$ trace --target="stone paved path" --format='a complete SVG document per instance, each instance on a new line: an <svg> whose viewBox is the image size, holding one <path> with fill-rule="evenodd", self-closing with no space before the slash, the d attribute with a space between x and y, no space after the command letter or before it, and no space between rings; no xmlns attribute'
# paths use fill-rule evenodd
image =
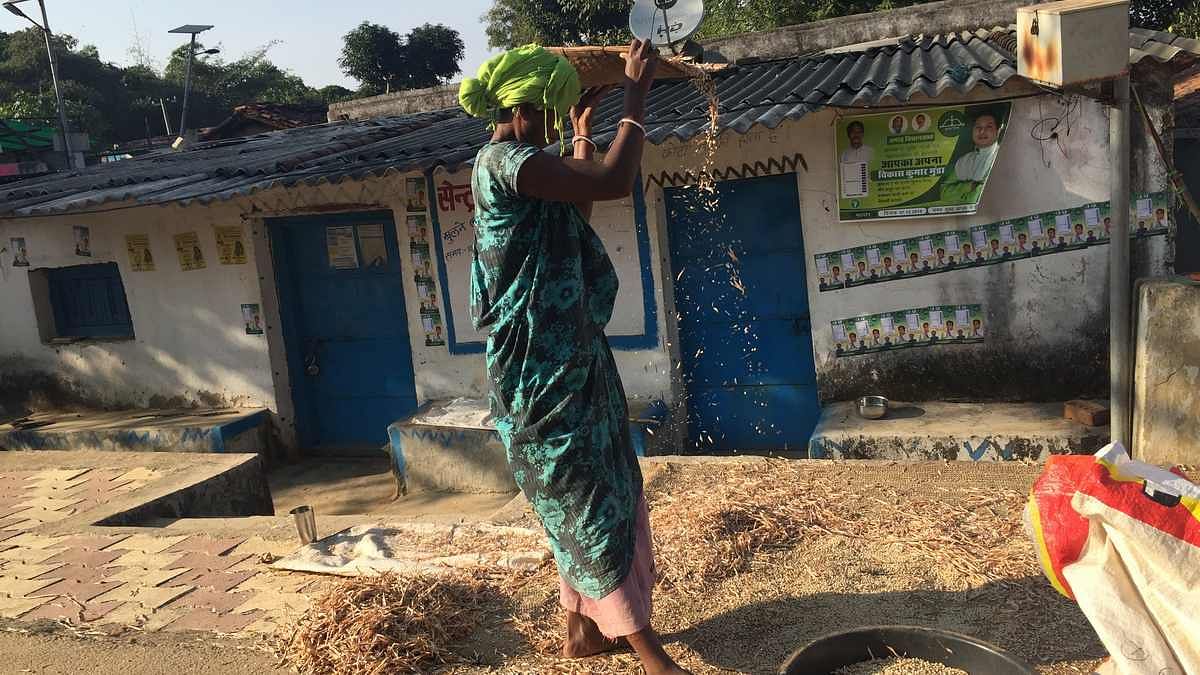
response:
<svg viewBox="0 0 1200 675"><path fill-rule="evenodd" d="M257 538L215 538L202 535L166 536L162 530L146 528L145 533L112 535L43 535L36 532L44 526L104 505L109 500L154 481L159 474L147 468L10 471L0 474L0 617L22 621L55 620L77 625L148 630L197 630L224 633L272 633L310 606L305 590L313 591L320 577L271 570L266 563L291 551L294 545Z"/></svg>

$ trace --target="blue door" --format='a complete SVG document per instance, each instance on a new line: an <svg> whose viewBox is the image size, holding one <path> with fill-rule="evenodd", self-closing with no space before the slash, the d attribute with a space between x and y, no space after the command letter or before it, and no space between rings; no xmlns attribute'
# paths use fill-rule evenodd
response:
<svg viewBox="0 0 1200 675"><path fill-rule="evenodd" d="M666 193L671 260L675 277L675 294L684 385L687 398L689 438L699 451L804 450L819 415L798 193L795 174L719 182L715 200L702 198L694 188L669 188Z"/></svg>
<svg viewBox="0 0 1200 675"><path fill-rule="evenodd" d="M271 220L270 230L299 441L303 448L348 453L381 447L387 440L387 426L417 407L400 256L391 214L386 212Z"/></svg>

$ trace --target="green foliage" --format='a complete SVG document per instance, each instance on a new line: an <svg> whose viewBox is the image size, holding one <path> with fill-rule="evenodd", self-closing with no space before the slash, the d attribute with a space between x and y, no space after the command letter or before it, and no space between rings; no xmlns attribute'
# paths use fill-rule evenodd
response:
<svg viewBox="0 0 1200 675"><path fill-rule="evenodd" d="M346 101L353 99L356 95L354 91L338 85L328 85L317 90L317 93L322 103L331 104Z"/></svg>
<svg viewBox="0 0 1200 675"><path fill-rule="evenodd" d="M338 62L344 73L361 83L360 93L371 94L385 93L394 90L430 87L444 82L461 71L458 64L464 55L464 44L457 31L442 25L425 24L402 36L386 26L365 21L344 36L342 52Z"/></svg>
<svg viewBox="0 0 1200 675"><path fill-rule="evenodd" d="M628 15L633 0L495 0L493 5L482 18L491 48L509 49L531 43L547 45L617 44L629 42Z"/></svg>
<svg viewBox="0 0 1200 675"><path fill-rule="evenodd" d="M491 48L508 49L532 42L545 45L607 44L628 41L627 16L633 0L493 0L493 5L482 18ZM696 39L705 39L764 30L838 17L921 4L932 0L705 0L706 19ZM1200 4L1195 0L1132 0L1130 12L1132 25L1159 30L1167 30L1194 37L1200 34Z"/></svg>
<svg viewBox="0 0 1200 675"><path fill-rule="evenodd" d="M1175 34L1196 39L1200 39L1200 3L1194 3L1181 9L1174 19L1168 30Z"/></svg>
<svg viewBox="0 0 1200 675"><path fill-rule="evenodd" d="M123 68L103 61L95 48L61 34L53 42L60 64L60 78L68 116L74 130L90 133L94 147L106 147L114 143L144 138L146 134L165 134L160 99L166 104L173 131L178 119L184 86L188 45L182 45L173 52L161 74L147 65L134 65ZM275 65L266 57L272 43L227 63L218 56L200 55L194 60L188 126L195 128L217 125L229 115L235 106L255 102L290 103L321 103L335 96L339 101L354 95L341 86L322 93L306 85L300 77ZM12 33L0 33L0 117L22 117L57 120L57 111L44 38L35 27Z"/></svg>

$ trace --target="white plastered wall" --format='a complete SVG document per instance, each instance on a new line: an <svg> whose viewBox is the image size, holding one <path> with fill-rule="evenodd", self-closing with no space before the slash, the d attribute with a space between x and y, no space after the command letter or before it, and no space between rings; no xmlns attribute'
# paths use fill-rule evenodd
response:
<svg viewBox="0 0 1200 675"><path fill-rule="evenodd" d="M0 246L9 247L11 237L25 238L30 267L13 267L10 252L0 254L0 354L0 374L39 371L53 374L83 397L101 405L122 406L198 404L275 407L275 398L264 335L246 335L241 316L242 303L261 303L250 230L244 232L248 261L243 265L219 265L213 225L241 225L239 211L229 203L200 208L144 207L97 213L0 221ZM129 340L92 340L66 344L43 344L38 333L28 275L29 270L116 261L124 285L136 338ZM182 272L176 256L174 234L196 231L207 268ZM125 237L131 234L149 234L156 270L132 272ZM73 229L77 224L90 228L91 257L76 256Z"/></svg>
<svg viewBox="0 0 1200 675"><path fill-rule="evenodd" d="M1109 199L1108 123L1106 110L1093 100L1077 99L1069 111L1065 101L1050 95L1029 97L1014 91L1013 111L999 157L976 215L853 223L838 223L834 124L838 115L870 111L825 109L773 129L756 128L744 135L726 131L719 138L713 165L728 178L795 172L799 190L815 357L819 376L834 373L838 361L866 364L850 374L855 378L879 378L879 369L872 366L889 355L835 359L830 321L862 315L942 304L983 304L989 330L987 344L913 350L934 359L948 350L968 350L978 355L998 348L1014 354L1060 353L1065 362L1080 342L1099 343L1098 330L1106 327L1108 247L1102 246L1009 263L834 291L819 292L813 254L956 229ZM663 184L680 184L680 178L697 172L703 161L698 140L685 144L673 140L647 149L643 169L648 180L647 197L651 231L664 231ZM1135 243L1136 274L1162 274L1167 249L1164 236ZM970 96L940 98L929 106L1003 98L997 91L980 91ZM822 384L823 398L839 397L843 389L844 369ZM1052 118L1059 118L1058 140L1038 141L1033 138L1034 127L1044 136ZM1153 184L1134 188L1163 189L1162 182L1152 177ZM675 270L655 271L672 279ZM981 385L978 397L990 398Z"/></svg>

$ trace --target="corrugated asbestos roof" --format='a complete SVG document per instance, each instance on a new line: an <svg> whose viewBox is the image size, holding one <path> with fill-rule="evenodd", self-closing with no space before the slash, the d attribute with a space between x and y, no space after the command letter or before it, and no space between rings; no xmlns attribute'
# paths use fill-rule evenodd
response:
<svg viewBox="0 0 1200 675"><path fill-rule="evenodd" d="M352 180L443 165L454 167L470 160L491 135L484 123L454 109L364 121L332 123L198 145L183 153L163 151L66 175L58 174L8 185L0 189L0 218L92 209L106 203L132 200L140 204L208 202L246 195L258 190ZM825 106L868 107L908 101L917 93L934 98L950 88L962 94L982 85L997 89L1015 75L1015 28L1000 27L972 32L902 38L888 44L733 66L712 76L720 103L717 129L743 133L757 125L771 128ZM708 123L708 100L689 82L663 80L655 85L648 100L646 122L649 140L656 144L674 138L687 141L703 131ZM1131 61L1136 63L1148 57L1166 63L1181 57L1188 65L1200 57L1200 43L1166 33L1133 29L1131 33ZM620 92L615 92L601 104L598 119L611 121L594 135L602 145L612 141L622 104Z"/></svg>

